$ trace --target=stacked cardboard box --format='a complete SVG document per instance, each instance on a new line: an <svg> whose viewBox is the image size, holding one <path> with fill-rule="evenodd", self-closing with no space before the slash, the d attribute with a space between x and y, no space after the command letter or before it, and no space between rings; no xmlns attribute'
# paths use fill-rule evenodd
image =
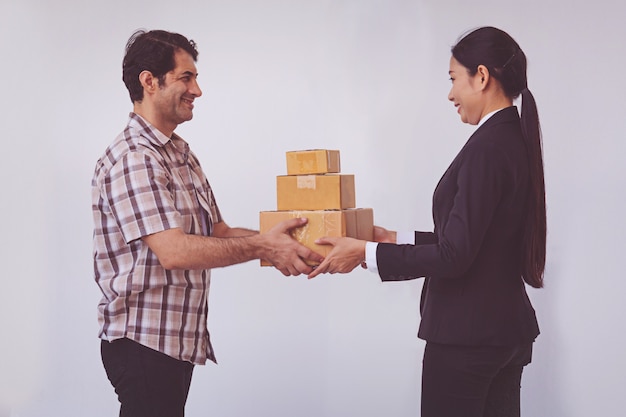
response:
<svg viewBox="0 0 626 417"><path fill-rule="evenodd" d="M373 210L369 208L356 208L354 175L341 174L339 151L335 150L313 149L315 150L293 151L287 152L287 175L277 176L277 211L264 211L260 213L260 233L266 232L280 222L297 217L307 217L309 223L292 231L294 238L307 247L325 256L332 250L332 246L314 244L315 240L323 236L341 237L345 236L366 240L373 240ZM261 265L266 266L272 265L267 261L261 259Z"/></svg>

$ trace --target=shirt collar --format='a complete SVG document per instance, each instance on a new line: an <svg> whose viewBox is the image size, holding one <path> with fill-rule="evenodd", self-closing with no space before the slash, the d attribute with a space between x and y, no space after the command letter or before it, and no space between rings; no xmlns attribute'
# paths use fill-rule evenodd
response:
<svg viewBox="0 0 626 417"><path fill-rule="evenodd" d="M497 109L485 115L479 122L476 127L477 129L496 113L505 108L503 107L504 108Z"/></svg>
<svg viewBox="0 0 626 417"><path fill-rule="evenodd" d="M157 145L162 146L166 145L171 139L165 135L149 122L145 119L136 113L132 112L129 115L130 119L129 124L139 130L148 137L149 140L153 142Z"/></svg>

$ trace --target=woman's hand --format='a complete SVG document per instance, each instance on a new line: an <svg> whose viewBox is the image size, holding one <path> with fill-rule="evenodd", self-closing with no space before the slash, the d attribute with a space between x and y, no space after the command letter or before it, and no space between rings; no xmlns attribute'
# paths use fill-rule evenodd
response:
<svg viewBox="0 0 626 417"><path fill-rule="evenodd" d="M397 232L388 230L382 227L378 226L374 226L374 231L373 238L375 242L384 243L397 243Z"/></svg>
<svg viewBox="0 0 626 417"><path fill-rule="evenodd" d="M325 237L316 240L315 244L326 245L334 245L331 251L321 264L316 267L314 271L309 274L307 278L313 278L322 273L348 273L365 261L365 251L366 241L345 237Z"/></svg>

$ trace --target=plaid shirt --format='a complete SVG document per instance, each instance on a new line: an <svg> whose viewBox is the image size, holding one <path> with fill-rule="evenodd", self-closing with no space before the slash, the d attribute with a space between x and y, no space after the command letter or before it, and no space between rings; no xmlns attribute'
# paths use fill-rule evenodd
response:
<svg viewBox="0 0 626 417"><path fill-rule="evenodd" d="M188 234L211 235L213 224L222 220L211 189L197 159L186 142L174 133L171 140L139 116L131 112L127 127L109 147L97 163L92 184L92 207L94 223L94 258L95 280L104 295L97 308L101 339L110 341L125 337L180 360L203 365L207 358L215 361L207 328L208 296L210 281L210 270L166 270L141 238L171 228L180 228Z"/></svg>

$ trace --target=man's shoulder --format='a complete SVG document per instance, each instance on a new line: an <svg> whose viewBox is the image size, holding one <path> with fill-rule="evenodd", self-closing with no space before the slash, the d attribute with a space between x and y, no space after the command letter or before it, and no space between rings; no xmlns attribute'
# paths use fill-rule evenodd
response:
<svg viewBox="0 0 626 417"><path fill-rule="evenodd" d="M154 152L155 149L150 140L146 137L138 130L131 126L127 126L106 149L103 156L108 158L113 162L118 160L129 153L138 152Z"/></svg>
<svg viewBox="0 0 626 417"><path fill-rule="evenodd" d="M124 129L105 150L96 163L96 176L106 174L116 165L121 161L125 159L134 157L162 159L162 155L149 137L144 133L142 129L135 124L129 123Z"/></svg>

